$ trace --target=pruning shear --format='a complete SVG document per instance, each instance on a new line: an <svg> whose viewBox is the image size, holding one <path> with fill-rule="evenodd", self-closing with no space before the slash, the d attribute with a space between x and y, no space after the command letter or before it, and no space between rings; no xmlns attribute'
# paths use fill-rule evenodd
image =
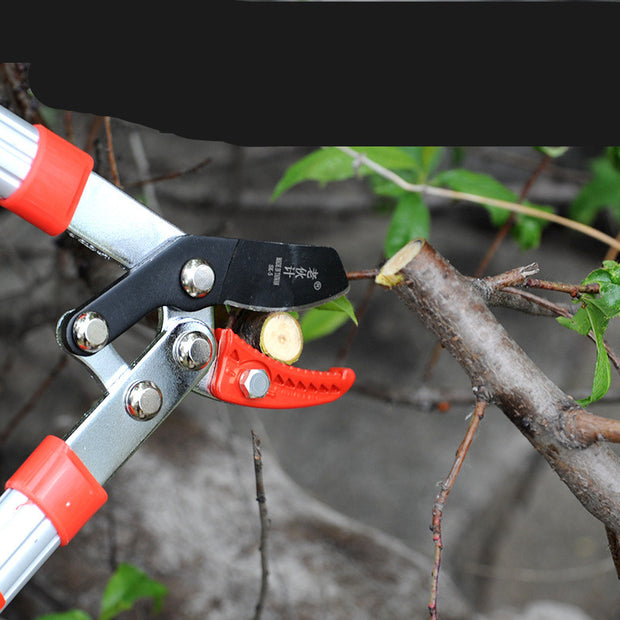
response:
<svg viewBox="0 0 620 620"><path fill-rule="evenodd" d="M63 349L86 366L105 393L64 438L48 435L7 482L0 500L0 610L4 608L59 546L66 545L108 498L103 485L191 391L210 398L251 407L276 408L308 407L332 401L343 395L355 381L352 369L335 367L327 371L306 370L274 360L244 341L230 329L216 327L213 307L222 304L262 312L308 308L338 297L348 291L348 280L337 252L333 248L188 235L94 172L92 157L41 125L32 125L0 106L0 204L52 236L65 232L126 268L123 275L105 290L59 318L56 338ZM138 358L128 364L113 346L116 339L153 310L158 310L158 333Z"/></svg>

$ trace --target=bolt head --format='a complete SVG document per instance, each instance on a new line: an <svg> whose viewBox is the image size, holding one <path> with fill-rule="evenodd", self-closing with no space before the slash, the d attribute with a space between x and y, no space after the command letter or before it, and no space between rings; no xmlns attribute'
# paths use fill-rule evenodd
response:
<svg viewBox="0 0 620 620"><path fill-rule="evenodd" d="M162 394L157 385L150 381L140 381L132 386L129 390L127 394L125 403L127 412L134 418L140 420L149 420L159 413L163 402Z"/></svg>
<svg viewBox="0 0 620 620"><path fill-rule="evenodd" d="M107 322L102 316L95 312L84 312L77 317L73 325L73 334L76 345L83 351L94 352L101 350L107 344L109 336L109 328Z"/></svg>
<svg viewBox="0 0 620 620"><path fill-rule="evenodd" d="M191 332L180 336L175 345L174 353L176 361L185 368L191 370L202 370L211 362L213 355L213 349L211 344L207 338L200 332Z"/></svg>
<svg viewBox="0 0 620 620"><path fill-rule="evenodd" d="M195 258L188 261L183 267L181 273L181 284L186 293L193 298L198 298L203 297L211 291L215 282L215 274L212 268L205 259Z"/></svg>
<svg viewBox="0 0 620 620"><path fill-rule="evenodd" d="M239 387L246 398L254 399L266 396L270 386L270 381L268 373L264 370L255 368L243 371L239 378Z"/></svg>

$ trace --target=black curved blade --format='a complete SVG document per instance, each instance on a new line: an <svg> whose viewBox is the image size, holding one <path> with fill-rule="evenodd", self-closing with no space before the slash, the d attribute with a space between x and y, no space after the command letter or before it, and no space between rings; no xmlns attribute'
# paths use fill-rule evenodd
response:
<svg viewBox="0 0 620 620"><path fill-rule="evenodd" d="M263 311L300 309L306 307L315 306L342 295L348 290L349 284L340 257L334 249L329 247L291 244L245 240L239 240L231 259L221 293L224 303L236 306Z"/></svg>
<svg viewBox="0 0 620 620"><path fill-rule="evenodd" d="M64 316L59 331L63 343L67 349L78 355L90 355L90 352L81 350L73 338L73 324L80 313L88 311L95 312L104 318L108 325L110 342L155 308L167 306L189 311L196 311L211 305L226 304L260 311L291 310L315 306L342 295L348 290L348 280L338 254L333 248L325 247L242 240L215 237L183 236L176 239L163 249L130 270L109 287L94 298ZM181 286L180 275L186 262L193 258L203 258L210 264L215 275L214 287L204 296L196 298L189 296Z"/></svg>

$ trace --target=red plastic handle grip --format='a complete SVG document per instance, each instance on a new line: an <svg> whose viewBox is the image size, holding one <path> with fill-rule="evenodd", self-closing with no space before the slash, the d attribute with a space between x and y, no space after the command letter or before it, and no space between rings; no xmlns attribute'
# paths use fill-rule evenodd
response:
<svg viewBox="0 0 620 620"><path fill-rule="evenodd" d="M328 371L314 371L287 365L270 358L248 344L230 329L216 329L215 334L218 344L218 362L210 387L212 395L223 401L252 407L277 409L307 407L331 402L343 395L352 385L355 379L354 370L347 368L332 368ZM266 371L270 380L270 388L263 398L250 398L245 395L241 387L241 379L245 372L251 369L260 369Z"/></svg>
<svg viewBox="0 0 620 620"><path fill-rule="evenodd" d="M35 125L39 133L38 148L30 170L20 187L7 198L0 200L0 205L12 211L50 235L59 235L69 226L87 180L93 168L93 160L91 156L41 125Z"/></svg>
<svg viewBox="0 0 620 620"><path fill-rule="evenodd" d="M61 540L61 545L66 545L94 514L107 500L107 494L80 459L64 441L54 436L47 436L7 482L5 488L14 489L22 493L41 509L53 524Z"/></svg>

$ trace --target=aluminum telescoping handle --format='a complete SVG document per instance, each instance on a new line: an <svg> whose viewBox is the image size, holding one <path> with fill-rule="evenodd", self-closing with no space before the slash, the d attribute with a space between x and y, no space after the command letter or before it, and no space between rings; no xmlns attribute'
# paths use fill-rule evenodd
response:
<svg viewBox="0 0 620 620"><path fill-rule="evenodd" d="M85 243L126 267L132 267L154 252L156 248L172 239L182 235L182 231L94 172L92 157L41 125L32 125L0 106L0 204L49 234L54 236L66 231Z"/></svg>
<svg viewBox="0 0 620 620"><path fill-rule="evenodd" d="M107 501L107 493L67 443L58 437L48 435L6 483L6 489L0 498L0 609L4 608L59 546L66 545L92 516Z"/></svg>
<svg viewBox="0 0 620 620"><path fill-rule="evenodd" d="M13 194L20 187L30 170L38 148L39 134L35 127L6 109L0 106L0 199L7 198Z"/></svg>
<svg viewBox="0 0 620 620"><path fill-rule="evenodd" d="M41 510L22 493L10 488L0 498L0 579L0 609L5 607L61 544L60 538L52 523Z"/></svg>

